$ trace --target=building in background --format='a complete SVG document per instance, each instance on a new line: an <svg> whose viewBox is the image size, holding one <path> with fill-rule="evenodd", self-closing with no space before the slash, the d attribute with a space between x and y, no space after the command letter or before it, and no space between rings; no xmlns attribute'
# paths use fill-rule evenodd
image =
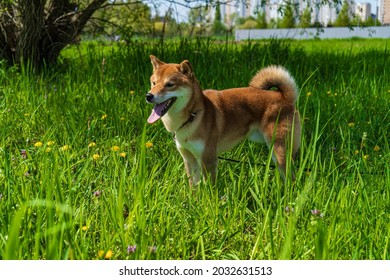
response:
<svg viewBox="0 0 390 280"><path fill-rule="evenodd" d="M319 23L323 26L327 26L331 24L336 20L338 13L341 8L341 3L334 5L334 4L330 2L324 5L321 4L321 1L315 0L311 2L313 11L312 18L312 23Z"/></svg>
<svg viewBox="0 0 390 280"><path fill-rule="evenodd" d="M378 18L382 25L390 25L390 0L380 0L379 9Z"/></svg>
<svg viewBox="0 0 390 280"><path fill-rule="evenodd" d="M369 3L358 3L354 4L354 11L355 15L359 17L362 21L367 21L371 16L371 4Z"/></svg>
<svg viewBox="0 0 390 280"><path fill-rule="evenodd" d="M227 26L233 26L238 18L256 17L258 12L265 13L266 19L267 22L276 21L284 16L280 13L283 6L287 2L284 0L267 0L266 6L262 6L262 0L248 0L247 4L242 1L229 1L225 4L220 3L221 16ZM342 7L344 0L342 3L334 4L332 0L327 4L323 5L323 0L291 0L296 7L297 13L301 14L308 7L311 11L311 24L319 23L325 27L334 23ZM377 17L381 24L386 25L390 25L390 0L376 0L379 7L380 8L374 7L368 2L362 3L357 0L345 0L349 2L351 18L355 15L359 16L362 21L365 21L372 17L372 12L378 15ZM211 22L214 18L215 12L215 8L211 8L209 14Z"/></svg>

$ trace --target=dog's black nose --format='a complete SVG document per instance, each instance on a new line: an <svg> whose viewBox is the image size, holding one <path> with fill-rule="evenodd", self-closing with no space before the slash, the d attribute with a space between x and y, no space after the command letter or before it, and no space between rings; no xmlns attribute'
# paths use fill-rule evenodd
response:
<svg viewBox="0 0 390 280"><path fill-rule="evenodd" d="M147 102L151 102L153 100L154 96L152 93L147 93L146 96L146 100Z"/></svg>

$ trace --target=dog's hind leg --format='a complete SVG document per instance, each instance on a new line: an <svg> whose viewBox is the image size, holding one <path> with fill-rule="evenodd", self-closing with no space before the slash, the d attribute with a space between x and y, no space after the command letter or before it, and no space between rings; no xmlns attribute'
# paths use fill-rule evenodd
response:
<svg viewBox="0 0 390 280"><path fill-rule="evenodd" d="M284 180L286 181L287 177L287 176L293 181L295 181L295 174L292 162L289 163L291 164L287 164L287 160L293 160L294 152L293 150L292 157L287 155L288 151L287 144L285 140L280 139L273 142L273 159L279 170Z"/></svg>
<svg viewBox="0 0 390 280"><path fill-rule="evenodd" d="M265 136L265 138L268 148L273 150L272 157L272 158L281 174L284 180L286 180L287 168L286 160L287 160L286 138L284 133L281 132L281 127L276 128L273 125L268 128L268 132ZM279 131L274 131L274 129L279 129Z"/></svg>
<svg viewBox="0 0 390 280"><path fill-rule="evenodd" d="M287 171L286 168L286 150L284 141L276 140L273 144L273 158L275 163L276 163L279 170L283 178L284 178L285 180Z"/></svg>
<svg viewBox="0 0 390 280"><path fill-rule="evenodd" d="M214 184L216 180L217 172L218 159L216 155L216 153L207 152L202 155L202 170L203 178L205 181L210 177L212 183Z"/></svg>
<svg viewBox="0 0 390 280"><path fill-rule="evenodd" d="M278 130L276 134L277 138L273 140L274 160L278 165L279 170L286 181L286 176L288 176L295 182L295 174L294 170L293 161L299 148L300 144L301 129L299 119L299 115L296 114L294 118L293 122L289 122L288 120L281 125L277 128Z"/></svg>

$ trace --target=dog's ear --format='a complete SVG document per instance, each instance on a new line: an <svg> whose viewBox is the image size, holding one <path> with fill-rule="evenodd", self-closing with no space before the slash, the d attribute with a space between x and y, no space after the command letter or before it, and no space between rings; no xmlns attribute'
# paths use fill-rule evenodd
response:
<svg viewBox="0 0 390 280"><path fill-rule="evenodd" d="M165 63L161 61L156 57L152 55L150 55L151 62L153 66L153 70L155 70L161 65L165 64Z"/></svg>
<svg viewBox="0 0 390 280"><path fill-rule="evenodd" d="M194 76L192 67L189 61L188 60L184 60L184 61L180 63L180 72L184 75L191 79L192 80Z"/></svg>

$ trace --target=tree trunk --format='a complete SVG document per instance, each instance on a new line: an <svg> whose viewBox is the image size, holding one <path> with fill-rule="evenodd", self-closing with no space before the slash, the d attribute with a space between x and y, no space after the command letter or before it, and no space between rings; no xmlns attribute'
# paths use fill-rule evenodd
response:
<svg viewBox="0 0 390 280"><path fill-rule="evenodd" d="M17 61L29 62L34 67L39 65L42 58L42 51L40 47L40 41L43 36L44 32L44 26L43 22L44 18L44 12L45 0L33 0L31 1L23 1L23 5L20 3L20 15L21 27L18 35L16 48L15 52L15 56Z"/></svg>
<svg viewBox="0 0 390 280"><path fill-rule="evenodd" d="M46 64L55 63L62 49L68 45L77 42L83 29L95 11L101 7L107 0L90 0L85 6L85 8L81 8L72 0L8 0L4 1L0 1L0 59L5 59L11 64L20 63L31 66L36 71Z"/></svg>

